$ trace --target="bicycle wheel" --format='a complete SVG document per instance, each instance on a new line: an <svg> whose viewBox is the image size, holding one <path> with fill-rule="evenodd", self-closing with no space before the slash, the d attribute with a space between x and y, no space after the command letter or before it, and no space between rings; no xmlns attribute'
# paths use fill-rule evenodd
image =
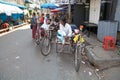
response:
<svg viewBox="0 0 120 80"><path fill-rule="evenodd" d="M50 54L51 48L51 43L49 39L50 38L44 37L46 38L43 38L41 46L41 51L42 55L46 56Z"/></svg>
<svg viewBox="0 0 120 80"><path fill-rule="evenodd" d="M52 31L50 29L49 34L49 39L52 40Z"/></svg>
<svg viewBox="0 0 120 80"><path fill-rule="evenodd" d="M75 60L74 65L75 63L75 68L76 72L78 72L80 67L81 55L81 47L79 46L77 46L75 52Z"/></svg>
<svg viewBox="0 0 120 80"><path fill-rule="evenodd" d="M56 53L61 53L60 48L62 48L62 43L59 42L57 38L56 40Z"/></svg>
<svg viewBox="0 0 120 80"><path fill-rule="evenodd" d="M38 35L35 35L35 42L38 46L39 44Z"/></svg>
<svg viewBox="0 0 120 80"><path fill-rule="evenodd" d="M58 43L56 43L56 53L58 53Z"/></svg>

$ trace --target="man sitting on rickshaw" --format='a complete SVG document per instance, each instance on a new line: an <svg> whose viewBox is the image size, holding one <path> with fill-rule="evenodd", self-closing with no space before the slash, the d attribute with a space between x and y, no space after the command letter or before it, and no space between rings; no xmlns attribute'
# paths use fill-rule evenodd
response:
<svg viewBox="0 0 120 80"><path fill-rule="evenodd" d="M36 39L37 37L36 41L39 42L38 40L42 38L42 36L46 35L45 34L45 31L49 30L50 25L51 21L51 19L47 19L46 22L47 23L42 24L40 28L37 30L36 35Z"/></svg>
<svg viewBox="0 0 120 80"><path fill-rule="evenodd" d="M79 35L82 35L82 31L83 27L81 24L80 29L75 28L75 29L72 30L71 25L67 23L66 24L66 20L65 17L61 17L60 21L59 30L58 29L57 35L58 41L62 43L62 45L61 52L63 49L63 47L66 41L67 42L68 41L69 43L71 39L72 43L77 43L77 42L79 39L82 44L84 42L84 38L81 36ZM79 36L80 36L80 37L79 38Z"/></svg>
<svg viewBox="0 0 120 80"><path fill-rule="evenodd" d="M72 29L70 25L70 24L67 23L65 17L63 15L60 19L59 29L57 33L57 37L58 39L62 44L61 52L63 49L63 47L67 39L68 40L72 35Z"/></svg>

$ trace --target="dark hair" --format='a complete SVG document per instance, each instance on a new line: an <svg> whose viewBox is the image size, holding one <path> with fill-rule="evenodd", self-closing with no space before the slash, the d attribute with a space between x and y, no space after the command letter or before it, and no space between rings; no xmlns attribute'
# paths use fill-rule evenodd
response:
<svg viewBox="0 0 120 80"><path fill-rule="evenodd" d="M60 20L62 20L65 24L66 22L66 18L63 16L61 16Z"/></svg>
<svg viewBox="0 0 120 80"><path fill-rule="evenodd" d="M45 15L47 16L45 17L50 18L50 15L48 14Z"/></svg>
<svg viewBox="0 0 120 80"><path fill-rule="evenodd" d="M43 16L44 16L44 13L40 14Z"/></svg>
<svg viewBox="0 0 120 80"><path fill-rule="evenodd" d="M39 14L39 12L36 13Z"/></svg>
<svg viewBox="0 0 120 80"><path fill-rule="evenodd" d="M33 15L35 16L36 15L34 11Z"/></svg>

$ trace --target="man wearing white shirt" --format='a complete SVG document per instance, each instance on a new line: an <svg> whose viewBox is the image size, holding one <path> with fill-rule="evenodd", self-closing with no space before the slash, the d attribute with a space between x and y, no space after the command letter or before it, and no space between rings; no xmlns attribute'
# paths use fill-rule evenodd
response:
<svg viewBox="0 0 120 80"><path fill-rule="evenodd" d="M41 40L41 36L44 36L46 30L49 30L50 25L51 21L52 20L48 19L47 18L46 23L42 24L39 30L38 31L39 36L38 34L39 37L39 38L38 38L37 38L36 42L38 42L38 40L40 38Z"/></svg>
<svg viewBox="0 0 120 80"><path fill-rule="evenodd" d="M71 37L72 33L72 31L71 26L67 23L64 25L60 24L60 30L64 31L65 33L64 37L65 36Z"/></svg>
<svg viewBox="0 0 120 80"><path fill-rule="evenodd" d="M47 23L45 23L40 27L46 30L49 30L50 24L49 25L50 21L51 20L47 20ZM49 22L48 23L48 21L49 21Z"/></svg>
<svg viewBox="0 0 120 80"><path fill-rule="evenodd" d="M65 17L61 17L60 22L59 29L57 33L57 37L62 43L64 47L65 41L65 39L71 37L72 35L72 31L71 26L67 23L66 22L66 21Z"/></svg>

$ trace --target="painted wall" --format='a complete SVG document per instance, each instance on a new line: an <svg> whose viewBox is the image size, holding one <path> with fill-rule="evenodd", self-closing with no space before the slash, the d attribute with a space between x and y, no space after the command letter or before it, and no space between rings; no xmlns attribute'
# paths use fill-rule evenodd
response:
<svg viewBox="0 0 120 80"><path fill-rule="evenodd" d="M118 31L120 31L120 0L118 0L116 9L115 16L115 21L116 19L119 23Z"/></svg>
<svg viewBox="0 0 120 80"><path fill-rule="evenodd" d="M100 12L101 0L91 0L90 3L90 9L89 22L98 24Z"/></svg>

